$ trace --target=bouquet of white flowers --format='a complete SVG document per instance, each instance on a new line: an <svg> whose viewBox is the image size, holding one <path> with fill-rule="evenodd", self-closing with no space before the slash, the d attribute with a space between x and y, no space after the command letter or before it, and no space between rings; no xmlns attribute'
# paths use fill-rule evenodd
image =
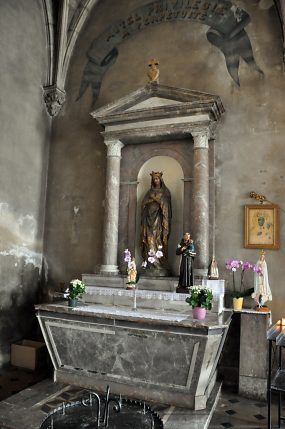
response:
<svg viewBox="0 0 285 429"><path fill-rule="evenodd" d="M74 280L71 280L68 288L65 292L64 297L69 298L71 299L82 298L83 293L85 293L85 285L81 280L77 279L72 279Z"/></svg>

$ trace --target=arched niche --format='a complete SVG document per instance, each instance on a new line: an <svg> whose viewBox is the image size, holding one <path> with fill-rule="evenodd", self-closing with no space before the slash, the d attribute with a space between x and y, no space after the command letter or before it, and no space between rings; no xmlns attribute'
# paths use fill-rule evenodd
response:
<svg viewBox="0 0 285 429"><path fill-rule="evenodd" d="M171 231L168 244L169 244L169 253L168 258L170 267L173 275L178 275L179 267L179 259L175 253L177 242L180 240L183 229L184 186L184 174L181 166L177 160L169 156L154 156L146 161L142 166L139 171L137 179L137 197L136 220L136 234L135 257L139 265L142 263L141 250L141 239L140 235L141 215L141 206L143 198L147 191L149 190L151 181L150 173L153 171L162 171L164 182L171 194L172 206L172 214Z"/></svg>

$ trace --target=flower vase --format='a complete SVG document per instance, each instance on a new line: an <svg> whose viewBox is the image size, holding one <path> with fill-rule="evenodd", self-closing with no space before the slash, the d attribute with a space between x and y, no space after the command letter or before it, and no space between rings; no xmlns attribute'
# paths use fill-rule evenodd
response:
<svg viewBox="0 0 285 429"><path fill-rule="evenodd" d="M241 298L233 298L233 309L236 311L241 311L243 306L243 297L239 297Z"/></svg>
<svg viewBox="0 0 285 429"><path fill-rule="evenodd" d="M75 298L69 298L68 301L68 305L69 307L73 307L73 308L77 306L77 299Z"/></svg>
<svg viewBox="0 0 285 429"><path fill-rule="evenodd" d="M206 315L206 309L202 307L194 307L192 310L193 319L202 320L204 320Z"/></svg>

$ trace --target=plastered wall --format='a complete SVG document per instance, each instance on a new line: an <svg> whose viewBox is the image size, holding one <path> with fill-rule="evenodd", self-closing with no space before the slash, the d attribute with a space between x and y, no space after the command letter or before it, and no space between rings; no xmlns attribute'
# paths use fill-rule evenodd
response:
<svg viewBox="0 0 285 429"><path fill-rule="evenodd" d="M44 82L46 70L46 50L41 3L35 0L22 1L13 0L0 2L0 54L1 62L0 85L0 115L1 127L0 150L0 308L0 367L10 360L10 344L15 341L27 337L35 340L37 336L37 324L34 314L34 305L39 299L39 282L41 274L43 241L44 209L50 121L44 108L41 86Z"/></svg>
<svg viewBox="0 0 285 429"><path fill-rule="evenodd" d="M250 15L250 22L244 27L251 43L255 62L255 69L240 58L238 71L240 87L227 71L223 51L206 39L209 26L202 22L185 20L164 22L144 28L117 44L118 55L101 80L100 93L95 101L90 85L77 101L88 59L87 55L94 40L117 20L125 20L136 7L145 5L147 1L120 0L120 2L105 0L95 6L76 45L67 80L67 101L58 117L54 120L49 169L45 248L51 288L58 289L61 282L67 283L71 278L85 272L93 272L101 265L106 159L106 150L101 133L102 129L90 115L90 111L127 94L146 84L147 60L155 56L160 62L160 84L187 88L219 95L226 110L216 133L215 149L216 157L215 192L216 205L215 222L210 225L216 236L216 257L219 264L221 277L228 281L227 288L231 288L231 279L224 267L225 258L237 258L254 262L258 259L259 251L254 249L245 249L243 245L244 227L243 205L253 203L248 196L252 190L262 194L285 210L284 196L285 192L284 108L284 71L282 61L282 39L277 15L270 2L259 1L236 1L235 5ZM266 257L273 296L272 308L274 321L285 312L285 289L282 281L285 276L284 253L284 211L280 211L280 249L267 252ZM253 285L249 276L247 286Z"/></svg>

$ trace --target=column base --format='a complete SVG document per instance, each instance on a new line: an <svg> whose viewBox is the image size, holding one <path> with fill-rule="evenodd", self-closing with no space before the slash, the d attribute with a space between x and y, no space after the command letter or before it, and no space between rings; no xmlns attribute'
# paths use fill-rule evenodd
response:
<svg viewBox="0 0 285 429"><path fill-rule="evenodd" d="M117 265L101 265L100 272L100 274L109 276L108 275L112 276L113 275L117 275L119 274L119 270Z"/></svg>

